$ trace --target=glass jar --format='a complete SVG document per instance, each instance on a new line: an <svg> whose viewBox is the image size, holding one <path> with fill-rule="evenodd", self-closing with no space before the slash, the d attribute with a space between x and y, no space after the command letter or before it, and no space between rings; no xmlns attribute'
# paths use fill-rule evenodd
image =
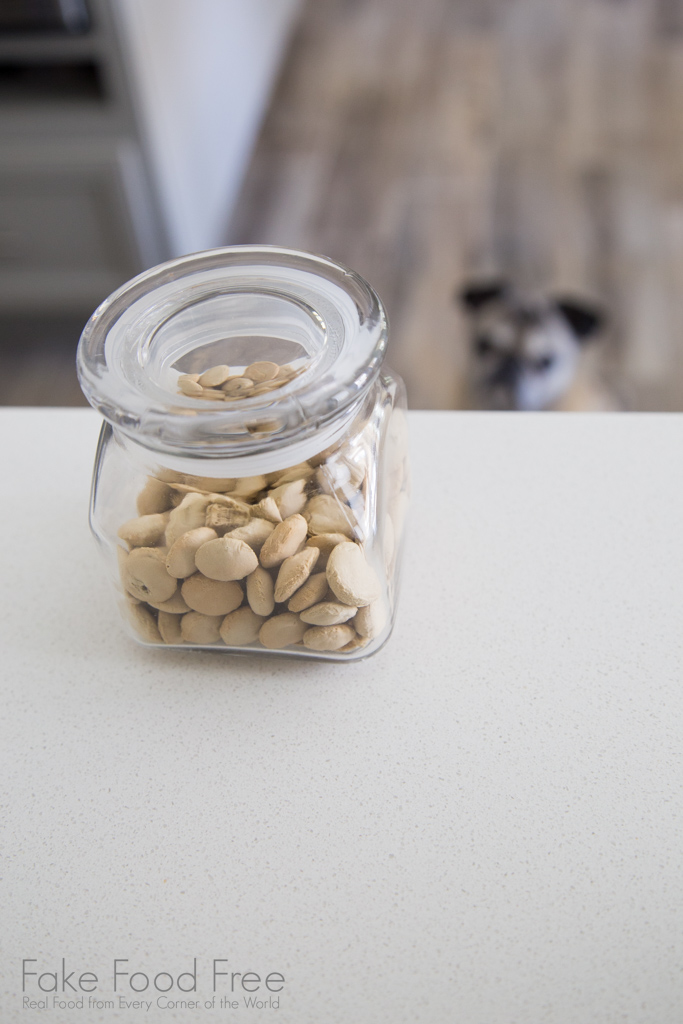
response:
<svg viewBox="0 0 683 1024"><path fill-rule="evenodd" d="M388 638L394 619L401 541L409 487L404 386L382 366L387 338L386 316L377 295L361 277L324 257L272 247L234 247L207 251L170 261L136 277L104 301L85 326L78 350L79 380L87 399L105 418L96 457L90 509L90 525L104 556L128 630L141 643L236 651L253 650L348 660L374 653Z"/></svg>

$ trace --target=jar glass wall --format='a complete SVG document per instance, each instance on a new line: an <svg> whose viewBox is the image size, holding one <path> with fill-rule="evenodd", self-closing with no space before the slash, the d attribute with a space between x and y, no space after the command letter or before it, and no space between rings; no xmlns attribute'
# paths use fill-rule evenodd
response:
<svg viewBox="0 0 683 1024"><path fill-rule="evenodd" d="M90 523L103 552L127 627L144 643L277 652L348 660L374 652L386 640L393 624L402 534L409 489L404 388L383 366L387 324L377 296L360 277L322 257L267 247L242 247L202 253L171 262L138 277L109 298L90 319L79 345L79 374L86 397L106 417L96 461Z"/></svg>

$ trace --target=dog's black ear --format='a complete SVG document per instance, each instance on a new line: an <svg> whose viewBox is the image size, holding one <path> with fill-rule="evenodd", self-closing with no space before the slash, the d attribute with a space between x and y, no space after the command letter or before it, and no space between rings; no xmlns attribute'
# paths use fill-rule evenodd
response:
<svg viewBox="0 0 683 1024"><path fill-rule="evenodd" d="M488 280L490 281L470 284L456 291L456 298L459 303L469 310L476 311L488 303L502 297L507 290L507 283L502 280Z"/></svg>
<svg viewBox="0 0 683 1024"><path fill-rule="evenodd" d="M603 327L605 320L604 314L596 307L581 301L565 299L557 299L556 304L557 308L568 323L579 341L586 340L594 335Z"/></svg>

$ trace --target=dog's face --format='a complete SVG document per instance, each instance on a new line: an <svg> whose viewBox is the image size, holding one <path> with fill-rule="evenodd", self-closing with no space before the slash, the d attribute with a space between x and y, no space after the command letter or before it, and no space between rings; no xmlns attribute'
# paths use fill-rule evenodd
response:
<svg viewBox="0 0 683 1024"><path fill-rule="evenodd" d="M475 396L483 408L535 411L548 408L569 389L580 358L582 343L597 331L601 322L600 315L588 306L568 301L531 299L520 296L503 282L465 288L460 294L460 300L470 316L471 328L470 377Z"/></svg>

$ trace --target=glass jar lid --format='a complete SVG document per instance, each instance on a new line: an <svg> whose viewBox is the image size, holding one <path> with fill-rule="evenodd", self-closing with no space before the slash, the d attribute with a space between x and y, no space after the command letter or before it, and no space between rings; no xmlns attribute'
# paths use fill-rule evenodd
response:
<svg viewBox="0 0 683 1024"><path fill-rule="evenodd" d="M175 259L143 273L117 290L98 307L82 332L77 359L79 379L87 399L110 423L144 446L172 455L218 458L251 456L318 436L335 434L335 426L352 414L379 373L387 344L386 314L377 295L361 276L324 257L270 246L238 246L211 250ZM244 374L251 369L253 377L266 376L268 380L252 380ZM194 384L211 368L215 373Z"/></svg>

